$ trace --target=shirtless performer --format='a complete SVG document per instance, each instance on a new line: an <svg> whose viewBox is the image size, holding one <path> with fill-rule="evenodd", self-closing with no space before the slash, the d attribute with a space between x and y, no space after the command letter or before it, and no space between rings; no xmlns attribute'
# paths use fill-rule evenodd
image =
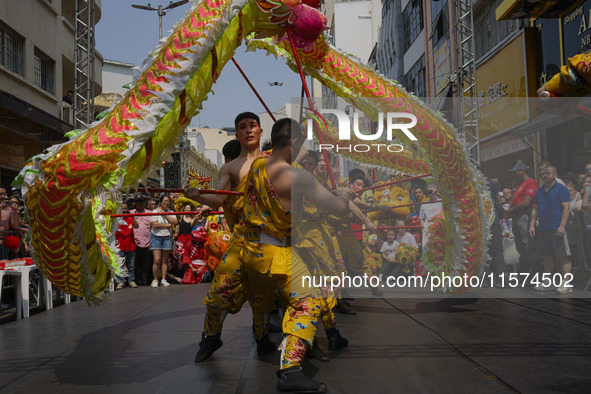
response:
<svg viewBox="0 0 591 394"><path fill-rule="evenodd" d="M226 253L216 268L213 280L209 292L204 301L207 307L203 335L194 362L199 363L205 361L223 344L220 337L224 320L228 313L237 313L248 299L252 291L247 283L239 254L243 241L242 207L243 201L243 196L207 195L201 195L196 188L188 188L184 194L187 198L212 207L218 207L223 204L226 220L233 232ZM260 146L260 139L263 131L260 127L259 118L255 113L246 112L238 115L235 120L236 137L241 147L240 155L235 159L223 165L220 171L218 190L225 190L244 191L246 175L254 159L261 155ZM255 311L253 306L253 320L257 342L257 351L260 355L276 350L276 345L269 340L266 330L266 320L269 314L264 314L275 309L272 294L257 292L255 298L259 300L258 306L265 307L263 312Z"/></svg>
<svg viewBox="0 0 591 394"><path fill-rule="evenodd" d="M296 155L305 139L300 126L295 120L286 118L275 122L271 135L273 150L269 157L256 159L251 166L246 184L243 213L245 238L242 251L243 260L249 282L253 288L277 290L286 306L283 323L284 339L282 344L281 369L277 372L278 380L277 389L281 391L302 392L326 392L326 387L323 383L314 381L303 374L300 367L307 347L312 346L322 302L320 289L304 285L302 278L310 275L308 264L301 259L296 250L291 248L292 212L301 211L304 197L323 211L341 215L348 211L349 199L354 196L351 190L337 190L334 195L323 187L314 176L306 171L292 167L292 152Z"/></svg>

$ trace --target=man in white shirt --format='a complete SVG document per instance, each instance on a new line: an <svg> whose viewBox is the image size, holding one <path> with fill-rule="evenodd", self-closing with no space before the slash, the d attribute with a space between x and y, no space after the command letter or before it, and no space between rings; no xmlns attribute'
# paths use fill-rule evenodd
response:
<svg viewBox="0 0 591 394"><path fill-rule="evenodd" d="M396 239L399 244L408 244L418 249L418 246L415 238L412 234L407 231L407 228L398 228L397 231L397 235ZM402 219L398 219L395 223L395 227L402 227L406 226L406 222Z"/></svg>
<svg viewBox="0 0 591 394"><path fill-rule="evenodd" d="M427 189L427 193L429 197L429 201L421 206L419 214L421 227L425 222L429 221L436 215L444 209L440 200L440 193L437 186L430 184Z"/></svg>

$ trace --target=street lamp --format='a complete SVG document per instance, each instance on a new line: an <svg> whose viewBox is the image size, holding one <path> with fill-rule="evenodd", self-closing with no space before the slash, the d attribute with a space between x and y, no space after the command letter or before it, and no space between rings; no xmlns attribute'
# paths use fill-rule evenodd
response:
<svg viewBox="0 0 591 394"><path fill-rule="evenodd" d="M158 8L153 8L149 2L146 7L146 5L140 5L132 4L133 9L134 8L151 11L157 11L159 18L159 39L162 39L163 34L162 33L162 17L166 14L165 10L172 9L188 3L189 0L178 0L180 1L173 2L171 1L168 6L164 7L161 5L158 6ZM165 186L164 168L160 168L160 186L163 187Z"/></svg>
<svg viewBox="0 0 591 394"><path fill-rule="evenodd" d="M139 9L153 11L157 11L159 18L159 39L161 39L163 35L162 34L162 17L166 14L165 10L172 9L188 3L189 0L182 0L174 2L171 1L169 5L165 7L158 5L158 8L153 8L149 2L147 6L145 5L138 5L132 4L132 7Z"/></svg>

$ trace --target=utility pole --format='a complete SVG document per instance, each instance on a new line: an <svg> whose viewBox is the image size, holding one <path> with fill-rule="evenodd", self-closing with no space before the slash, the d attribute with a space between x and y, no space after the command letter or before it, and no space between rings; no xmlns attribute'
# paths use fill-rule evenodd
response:
<svg viewBox="0 0 591 394"><path fill-rule="evenodd" d="M162 25L162 19L166 14L165 10L172 9L188 3L188 0L179 0L181 1L172 2L171 0L170 4L164 7L162 5L158 5L158 8L153 8L149 2L147 5L139 5L133 4L132 7L134 8L151 11L157 11L159 18L159 39L163 38Z"/></svg>
<svg viewBox="0 0 591 394"><path fill-rule="evenodd" d="M162 23L162 19L166 14L165 10L169 10L188 3L188 0L179 0L181 1L171 2L166 6L158 5L158 8L153 8L149 2L147 5L140 5L132 4L133 8L151 11L157 11L159 18L159 40L161 40L163 36ZM183 139L181 136L181 140L177 149L179 149L179 161L180 173L179 186L187 184L183 180L183 176L187 177L189 173L183 173L183 169L188 167L188 156L189 158L188 150L183 147ZM165 168L160 168L160 186L165 188ZM173 165L173 162L168 164Z"/></svg>

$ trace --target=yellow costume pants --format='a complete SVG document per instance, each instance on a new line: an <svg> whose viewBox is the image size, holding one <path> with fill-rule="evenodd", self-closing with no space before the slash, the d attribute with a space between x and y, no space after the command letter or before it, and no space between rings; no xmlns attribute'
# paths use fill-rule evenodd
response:
<svg viewBox="0 0 591 394"><path fill-rule="evenodd" d="M283 332L287 336L284 342L285 349L282 353L281 368L287 368L301 364L305 351L305 345L312 346L322 306L321 294L319 289L306 286L302 283L302 277L310 275L308 268L297 253L292 253L291 246L278 246L245 241L242 256L250 284L253 288L271 291L277 290L286 307L283 322Z"/></svg>
<svg viewBox="0 0 591 394"><path fill-rule="evenodd" d="M269 331L265 315L274 310L273 295L272 291L266 291L258 289L254 291L248 282L240 252L244 243L244 238L239 235L233 234L225 254L216 268L213 280L204 302L207 307L207 314L205 319L204 330L206 336L221 334L224 317L229 313L233 314L238 312L248 299L253 310L253 321L256 339L260 339Z"/></svg>
<svg viewBox="0 0 591 394"><path fill-rule="evenodd" d="M360 242L353 233L343 233L338 239L339 244L343 259L348 270L351 275L361 275L366 274L371 275L372 273L370 268L368 265L364 255L362 246Z"/></svg>

